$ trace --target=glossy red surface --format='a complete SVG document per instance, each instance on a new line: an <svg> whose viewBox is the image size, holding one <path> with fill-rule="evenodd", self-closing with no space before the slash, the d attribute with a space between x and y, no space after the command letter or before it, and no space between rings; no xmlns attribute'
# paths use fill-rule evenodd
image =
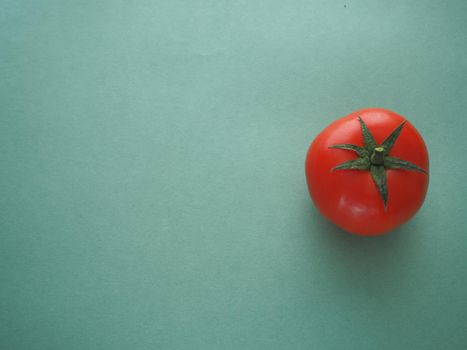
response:
<svg viewBox="0 0 467 350"><path fill-rule="evenodd" d="M357 117L361 115L379 145L405 118L389 110L378 108L370 108L356 111L332 123L317 136L310 146L306 160L306 176L311 198L320 212L331 221L348 232L365 235L375 235L387 232L410 219L419 209L423 204L428 186L429 178L427 174L405 170L387 170L388 206L385 212L383 202L369 171L355 170L342 170L331 172L332 168L346 161L357 157L354 152L337 149L329 149L330 145L349 143L363 146L363 137ZM412 162L428 171L429 163L428 152L422 137L411 123L407 122L391 151L390 155Z"/></svg>

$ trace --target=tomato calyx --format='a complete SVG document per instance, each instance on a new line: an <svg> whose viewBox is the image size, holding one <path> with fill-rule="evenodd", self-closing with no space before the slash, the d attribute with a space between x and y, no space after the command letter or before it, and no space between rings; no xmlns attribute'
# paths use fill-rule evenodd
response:
<svg viewBox="0 0 467 350"><path fill-rule="evenodd" d="M339 144L331 146L328 148L346 150L355 152L358 156L358 158L347 161L334 167L331 171L340 170L365 170L370 172L382 199L384 203L384 209L387 210L388 200L388 195L386 175L386 170L391 169L406 170L420 172L426 174L428 172L415 164L405 160L395 157L389 155L392 148L400 134L406 122L405 120L395 129L391 133L379 146L363 120L359 115L358 120L361 127L364 143L363 147L351 144Z"/></svg>

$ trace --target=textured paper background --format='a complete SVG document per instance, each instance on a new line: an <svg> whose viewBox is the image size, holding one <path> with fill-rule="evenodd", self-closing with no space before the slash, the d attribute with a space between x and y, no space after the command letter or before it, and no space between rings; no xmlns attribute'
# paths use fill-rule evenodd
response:
<svg viewBox="0 0 467 350"><path fill-rule="evenodd" d="M467 349L466 133L467 129L467 1L20 1L0 1L1 192L0 199L0 348L13 350L144 349ZM408 117L425 137L431 156L431 181L427 201L415 219L394 233L373 240L344 234L318 216L309 199L304 178L304 156L313 137L332 120L367 105L390 108Z"/></svg>

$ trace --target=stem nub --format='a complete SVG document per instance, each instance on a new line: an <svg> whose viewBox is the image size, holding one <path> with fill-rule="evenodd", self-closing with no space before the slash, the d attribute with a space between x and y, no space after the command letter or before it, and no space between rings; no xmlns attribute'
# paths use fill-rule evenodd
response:
<svg viewBox="0 0 467 350"><path fill-rule="evenodd" d="M372 165L383 165L384 163L384 148L382 147L376 147L374 149L370 159Z"/></svg>

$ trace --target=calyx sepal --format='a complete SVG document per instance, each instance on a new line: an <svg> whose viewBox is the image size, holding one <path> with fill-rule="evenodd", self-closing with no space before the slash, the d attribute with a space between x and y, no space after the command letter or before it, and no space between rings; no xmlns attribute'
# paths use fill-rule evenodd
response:
<svg viewBox="0 0 467 350"><path fill-rule="evenodd" d="M391 150L401 133L406 121L404 121L395 129L391 133L380 145L377 144L368 127L360 116L358 118L361 127L364 143L364 147L351 144L338 144L330 146L328 148L352 151L358 155L358 158L347 161L338 165L331 169L331 171L342 170L359 170L370 171L371 175L384 204L385 211L388 205L388 196L386 170L391 169L414 171L428 174L426 170L413 163L390 155Z"/></svg>

